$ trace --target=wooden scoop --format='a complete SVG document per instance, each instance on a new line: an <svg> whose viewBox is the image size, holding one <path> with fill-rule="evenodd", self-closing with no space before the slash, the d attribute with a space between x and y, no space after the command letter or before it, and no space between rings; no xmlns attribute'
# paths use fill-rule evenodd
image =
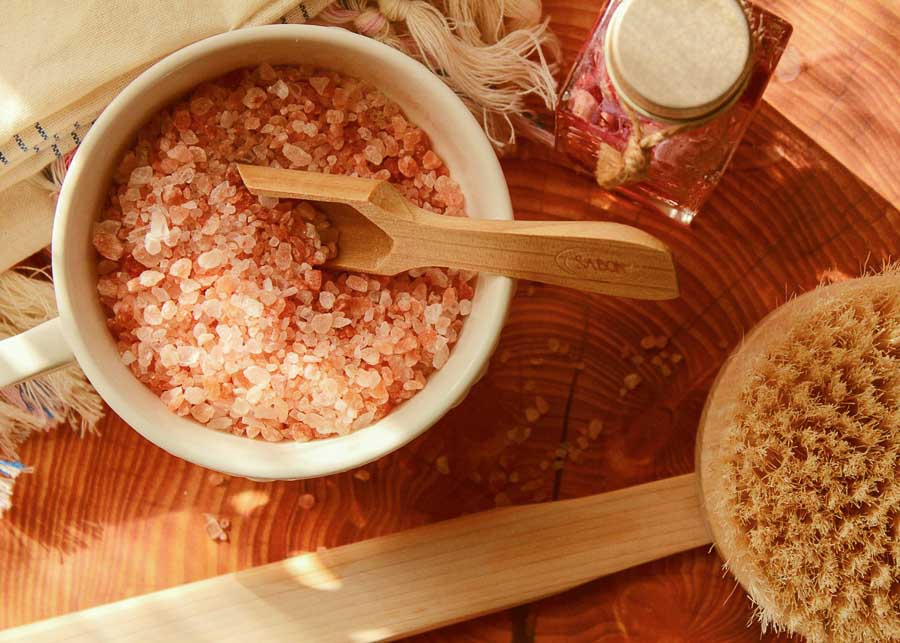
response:
<svg viewBox="0 0 900 643"><path fill-rule="evenodd" d="M435 266L485 272L570 287L580 290L640 299L660 300L678 297L675 269L670 252L659 240L633 227L607 222L505 221L442 216L414 206L386 181L245 165L237 165L245 185L254 195L301 199L316 202L340 233L338 256L328 264L335 268L390 276L410 269Z"/></svg>

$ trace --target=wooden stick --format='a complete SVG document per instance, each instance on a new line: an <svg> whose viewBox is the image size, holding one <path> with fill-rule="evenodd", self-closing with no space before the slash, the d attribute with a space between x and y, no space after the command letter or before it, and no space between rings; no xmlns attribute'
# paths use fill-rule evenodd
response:
<svg viewBox="0 0 900 643"><path fill-rule="evenodd" d="M627 568L711 542L701 514L696 477L692 474L573 500L498 509L468 516L165 590L1 632L0 641L58 642L135 641L269 641L362 642L395 639L534 600Z"/></svg>

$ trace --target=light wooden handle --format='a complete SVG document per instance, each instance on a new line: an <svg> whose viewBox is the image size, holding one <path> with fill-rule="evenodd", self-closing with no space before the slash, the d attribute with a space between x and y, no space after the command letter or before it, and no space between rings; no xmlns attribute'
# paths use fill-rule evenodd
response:
<svg viewBox="0 0 900 643"><path fill-rule="evenodd" d="M394 231L395 243L401 243L395 252L413 267L432 265L493 273L604 294L642 299L660 300L678 297L678 289L674 263L668 248L656 238L633 227L615 223L594 221L513 221L477 220L440 216L420 210L415 220L422 225L408 237L404 237L405 230Z"/></svg>
<svg viewBox="0 0 900 643"><path fill-rule="evenodd" d="M691 474L580 499L493 510L255 568L0 632L0 642L23 641L37 642L154 641L300 641L361 643L402 637L544 597L614 572L711 542L701 515L695 476Z"/></svg>

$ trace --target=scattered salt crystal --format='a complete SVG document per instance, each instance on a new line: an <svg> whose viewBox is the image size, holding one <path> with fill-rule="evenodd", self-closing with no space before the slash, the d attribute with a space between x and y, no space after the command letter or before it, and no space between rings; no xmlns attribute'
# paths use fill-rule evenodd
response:
<svg viewBox="0 0 900 643"><path fill-rule="evenodd" d="M226 480L226 476L219 472L213 471L207 476L207 480L214 486L219 486L223 484Z"/></svg>
<svg viewBox="0 0 900 643"><path fill-rule="evenodd" d="M441 455L436 458L435 463L435 467L440 474L447 475L450 473L450 469L448 459L446 455Z"/></svg>
<svg viewBox="0 0 900 643"><path fill-rule="evenodd" d="M525 418L527 422L532 423L537 422L540 418L540 413L537 408L531 407L525 408Z"/></svg>
<svg viewBox="0 0 900 643"><path fill-rule="evenodd" d="M519 444L524 442L531 436L531 428L526 426L517 426L507 432L507 438L512 442Z"/></svg>
<svg viewBox="0 0 900 643"><path fill-rule="evenodd" d="M316 502L315 498L312 494L304 493L299 496L298 500L298 504L301 508L305 510L309 510L313 508Z"/></svg>
<svg viewBox="0 0 900 643"><path fill-rule="evenodd" d="M635 389L641 383L642 379L640 375L636 373L630 373L624 377L623 383L626 389L631 390Z"/></svg>
<svg viewBox="0 0 900 643"><path fill-rule="evenodd" d="M371 474L368 470L364 469L359 469L353 473L353 477L358 480L363 481L369 481L371 478Z"/></svg>
<svg viewBox="0 0 900 643"><path fill-rule="evenodd" d="M203 516L205 523L205 529L208 536L211 540L219 542L227 542L228 538L227 534L224 530L223 524L225 521L220 522L216 517L208 513L204 513Z"/></svg>

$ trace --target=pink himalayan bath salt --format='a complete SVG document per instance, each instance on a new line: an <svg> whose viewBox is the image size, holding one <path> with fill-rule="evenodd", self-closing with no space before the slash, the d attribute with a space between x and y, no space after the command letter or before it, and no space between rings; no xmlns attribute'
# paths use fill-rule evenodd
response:
<svg viewBox="0 0 900 643"><path fill-rule="evenodd" d="M288 439L304 441L357 430L377 420L425 386L427 377L446 362L471 306L473 274L441 269L418 270L391 278L335 272L320 267L336 250L322 239L329 222L307 203L249 195L234 168L240 162L387 179L421 208L462 217L464 199L423 132L399 114L399 108L366 83L328 72L266 66L238 71L197 88L188 98L162 112L138 133L134 146L123 157L93 239L101 258L97 288L124 363L174 412L221 431L273 441Z"/></svg>

